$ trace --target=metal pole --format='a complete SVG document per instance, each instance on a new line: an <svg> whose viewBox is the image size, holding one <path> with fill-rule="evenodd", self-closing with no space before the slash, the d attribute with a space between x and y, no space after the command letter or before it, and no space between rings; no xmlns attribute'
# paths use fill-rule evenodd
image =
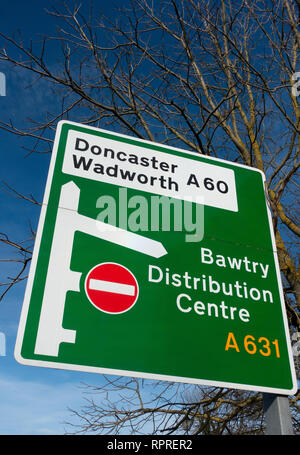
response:
<svg viewBox="0 0 300 455"><path fill-rule="evenodd" d="M266 428L265 435L294 435L291 416L289 406L288 396L274 395L276 394L263 393L263 401L264 413Z"/></svg>

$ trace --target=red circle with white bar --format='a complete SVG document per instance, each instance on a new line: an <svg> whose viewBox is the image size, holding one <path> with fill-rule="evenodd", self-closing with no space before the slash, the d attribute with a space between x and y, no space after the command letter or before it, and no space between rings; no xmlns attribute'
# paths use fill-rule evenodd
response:
<svg viewBox="0 0 300 455"><path fill-rule="evenodd" d="M118 314L123 313L131 309L137 301L139 289L137 281L132 272L122 265L115 263L101 263L91 269L86 278L85 283L85 292L90 302L98 309L106 313L113 314Z"/></svg>

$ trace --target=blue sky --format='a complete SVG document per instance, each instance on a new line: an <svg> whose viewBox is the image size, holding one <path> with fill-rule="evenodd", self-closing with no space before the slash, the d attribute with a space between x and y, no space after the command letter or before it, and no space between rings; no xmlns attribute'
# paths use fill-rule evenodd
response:
<svg viewBox="0 0 300 455"><path fill-rule="evenodd" d="M0 356L0 434L20 435L25 434L63 434L66 428L63 422L70 419L71 414L67 407L78 409L84 402L82 393L78 388L81 382L92 384L100 384L102 380L100 375L44 368L22 366L17 363L13 354L16 336L26 283L24 281L12 289L0 304L0 331L6 335L6 356ZM0 232L8 233L13 240L21 240L30 237L30 225L36 230L39 214L39 207L14 198L5 193L2 180L24 195L32 194L38 201L42 200L47 176L50 154L38 154L26 156L27 152L21 147L28 146L30 142L0 130L0 154L1 158L0 175ZM27 87L33 81L30 75L14 68L9 68L0 63L0 71L6 75L6 97L0 96L0 118L3 122L11 119L18 125L22 125L23 120L30 117L37 118L39 113L53 105L52 93L44 86ZM25 39L31 37L39 38L39 33L53 33L53 20L43 12L44 8L50 8L55 2L50 1L30 0L25 2L21 0L13 0L9 2L1 2L0 32L12 35L20 28ZM5 281L6 277L15 273L15 264L0 261L0 282ZM0 259L10 258L10 249L0 244Z"/></svg>

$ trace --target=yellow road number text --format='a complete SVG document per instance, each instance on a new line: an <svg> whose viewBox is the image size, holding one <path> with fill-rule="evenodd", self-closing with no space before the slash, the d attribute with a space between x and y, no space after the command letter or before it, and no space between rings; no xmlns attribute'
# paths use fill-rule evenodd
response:
<svg viewBox="0 0 300 455"><path fill-rule="evenodd" d="M280 357L279 347L277 339L271 341L267 338L262 336L256 339L254 336L250 335L245 336L241 342L239 339L239 345L233 332L229 332L227 338L225 347L225 351L232 349L239 353L242 346L246 352L251 355L258 354L266 357L274 355L278 358Z"/></svg>

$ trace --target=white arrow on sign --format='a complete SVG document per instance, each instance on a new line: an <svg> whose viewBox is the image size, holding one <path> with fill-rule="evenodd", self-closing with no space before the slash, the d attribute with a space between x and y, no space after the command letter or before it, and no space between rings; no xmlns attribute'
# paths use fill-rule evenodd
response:
<svg viewBox="0 0 300 455"><path fill-rule="evenodd" d="M60 342L75 343L76 331L63 328L62 325L66 295L67 291L79 292L79 285L81 273L70 270L70 262L73 248L74 232L79 231L97 238L102 239L153 257L158 258L168 253L162 243L111 225L109 229L107 224L79 214L78 209L80 194L80 188L72 181L62 186L61 191L50 256L37 335L34 354L58 356Z"/></svg>

